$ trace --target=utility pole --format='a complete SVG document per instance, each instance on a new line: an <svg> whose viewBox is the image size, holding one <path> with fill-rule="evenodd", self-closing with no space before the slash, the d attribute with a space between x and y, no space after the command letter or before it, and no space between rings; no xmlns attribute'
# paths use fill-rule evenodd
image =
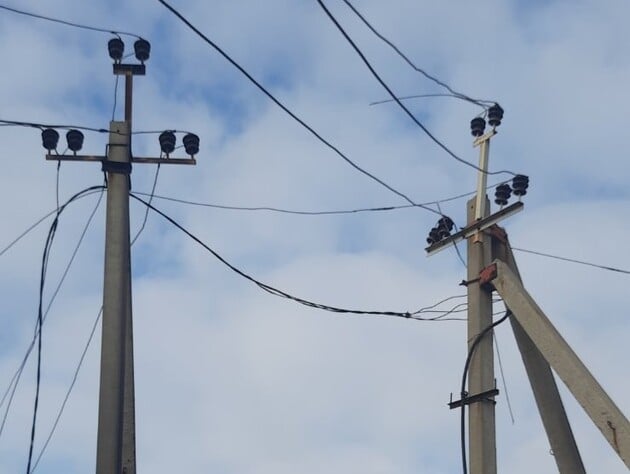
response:
<svg viewBox="0 0 630 474"><path fill-rule="evenodd" d="M125 116L124 121L110 121L109 140L106 156L77 155L83 144L83 134L76 129L67 132L68 148L73 155L60 155L56 152L59 134L56 130L49 128L42 131L42 142L47 151L46 160L102 162L102 169L107 175L107 196L101 358L96 469L97 474L136 474L134 377L130 234L129 204L130 178L132 163L196 165L195 156L199 150L199 137L189 132L183 138L183 145L190 158L173 158L169 155L175 150L176 137L174 131L166 131L160 134L159 139L161 150L165 157L133 157L131 152L133 75L145 75L146 69L144 63L150 56L150 45L145 39L138 39L134 44L135 55L141 64L122 64L124 44L120 38L114 38L108 42L109 55L114 61L113 74L125 77Z"/></svg>
<svg viewBox="0 0 630 474"><path fill-rule="evenodd" d="M461 283L468 288L468 391L462 386L461 400L452 401L448 404L451 409L469 407L469 429L470 463L463 468L471 474L497 474L494 399L498 392L494 378L492 315L492 294L495 290L504 301L541 418L560 474L581 474L586 473L552 370L559 376L624 463L630 468L630 423L556 329L523 286L505 231L496 225L501 220L523 209L521 199L527 192L529 178L524 175L514 175L511 185L504 183L497 185L495 192L495 203L502 207L498 211L490 215L490 204L486 194L489 145L503 116L503 110L496 104L487 110L487 118L492 130L484 134L486 123L483 117L476 117L470 122L475 145L480 148L478 184L476 196L467 203L467 226L451 235L454 224L449 217L443 216L429 233L426 250L429 256L467 238L467 280ZM512 193L520 199L505 208Z"/></svg>
<svg viewBox="0 0 630 474"><path fill-rule="evenodd" d="M429 234L427 252L431 255L463 239L467 239L467 278L466 282L468 301L468 350L471 354L470 359L467 390L461 394L461 400L449 403L451 409L469 406L469 474L497 474L496 453L495 406L494 397L499 393L496 387L494 372L493 331L484 332L493 322L492 288L480 283L480 274L493 260L492 236L485 231L502 219L521 210L524 205L520 202L502 209L494 214L490 215L490 203L486 194L490 140L496 133L496 127L501 124L503 110L497 103L488 109L487 115L491 130L485 133L486 121L481 117L474 118L471 122L471 132L475 138L473 145L479 148L479 160L476 196L467 203L467 224L465 228L450 236L453 225L452 219L443 216ZM476 340L483 333L482 339Z"/></svg>
<svg viewBox="0 0 630 474"><path fill-rule="evenodd" d="M480 272L492 262L492 249L491 238L479 231L467 239L468 317L468 351L472 350L474 341L492 322L493 307L492 300L492 291L481 285L478 277ZM496 459L495 400L489 393L487 397L481 397L469 405L469 430L470 474L496 474L497 470ZM495 389L493 340L493 334L491 330L478 342L470 362L468 380L468 394L475 395L486 393ZM477 195L467 203L467 222L468 226L490 215L490 204L486 193L490 140L495 133L494 124L492 130L475 138L474 145L480 148Z"/></svg>

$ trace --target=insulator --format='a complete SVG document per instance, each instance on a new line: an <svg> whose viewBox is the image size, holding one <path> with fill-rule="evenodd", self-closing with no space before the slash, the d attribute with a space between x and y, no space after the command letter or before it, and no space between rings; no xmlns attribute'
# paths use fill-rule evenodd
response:
<svg viewBox="0 0 630 474"><path fill-rule="evenodd" d="M435 228L432 228L427 239L428 242L430 238L432 241L432 243L439 242L437 241L441 240L438 229L434 227Z"/></svg>
<svg viewBox="0 0 630 474"><path fill-rule="evenodd" d="M84 142L84 137L83 133L76 129L72 129L67 132L66 137L68 149L69 149L75 153L81 150Z"/></svg>
<svg viewBox="0 0 630 474"><path fill-rule="evenodd" d="M503 183L496 187L495 194L495 203L501 206L506 205L511 195L512 191L511 187L507 183Z"/></svg>
<svg viewBox="0 0 630 474"><path fill-rule="evenodd" d="M159 141L162 152L168 155L174 151L175 147L176 139L175 134L171 131L163 131L159 136Z"/></svg>
<svg viewBox="0 0 630 474"><path fill-rule="evenodd" d="M57 149L59 138L59 133L55 130L51 128L48 128L43 130L41 134L42 142L42 146L49 152Z"/></svg>
<svg viewBox="0 0 630 474"><path fill-rule="evenodd" d="M443 216L438 222L438 228L442 227L446 229L447 231L451 232L454 226L454 223L450 217L446 216Z"/></svg>
<svg viewBox="0 0 630 474"><path fill-rule="evenodd" d="M123 41L119 38L114 38L108 41L108 49L110 57L116 62L120 62L123 56L124 50L124 45Z"/></svg>
<svg viewBox="0 0 630 474"><path fill-rule="evenodd" d="M196 155L199 151L199 138L196 134L188 133L183 138L183 143L185 150L187 154L192 156Z"/></svg>
<svg viewBox="0 0 630 474"><path fill-rule="evenodd" d="M441 240L445 238L450 236L450 232L444 227L440 226L439 228L438 226L438 234Z"/></svg>
<svg viewBox="0 0 630 474"><path fill-rule="evenodd" d="M490 126L495 127L500 125L504 114L504 110L500 106L500 105L496 103L488 109L488 122Z"/></svg>
<svg viewBox="0 0 630 474"><path fill-rule="evenodd" d="M435 243L436 243L431 236L428 236L426 239L427 244L430 246L434 244Z"/></svg>
<svg viewBox="0 0 630 474"><path fill-rule="evenodd" d="M143 63L150 58L150 51L151 47L149 41L142 39L138 39L134 44L134 48L135 56L139 61Z"/></svg>
<svg viewBox="0 0 630 474"><path fill-rule="evenodd" d="M486 125L486 121L481 117L474 117L476 118L472 119L470 125L471 129L471 133L474 137L478 137L482 135L484 133Z"/></svg>
<svg viewBox="0 0 630 474"><path fill-rule="evenodd" d="M523 196L527 193L527 189L529 185L529 177L524 175L517 175L513 178L512 183L513 193L517 196Z"/></svg>

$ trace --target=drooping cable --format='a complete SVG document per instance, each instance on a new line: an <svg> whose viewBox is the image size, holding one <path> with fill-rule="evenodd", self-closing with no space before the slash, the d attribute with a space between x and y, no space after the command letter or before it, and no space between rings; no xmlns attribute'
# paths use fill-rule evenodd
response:
<svg viewBox="0 0 630 474"><path fill-rule="evenodd" d="M141 225L139 229L134 237L131 241L130 246L133 246L136 241L144 229L148 218L149 210L148 206L145 210L144 217ZM160 169L160 164L158 163L154 177L153 183L151 191L148 202L149 204L152 202L156 188L157 183Z"/></svg>
<svg viewBox="0 0 630 474"><path fill-rule="evenodd" d="M411 67L426 78L437 84L450 92L450 94L435 94L429 95L425 94L424 96L448 96L453 97L470 102L474 104L485 108L485 104L491 105L495 103L495 101L491 101L475 99L454 90L447 84L434 76L428 73L423 69L419 67L413 62L391 41L377 30L353 4L348 0L343 0L344 2L352 11L372 32L376 36L385 43L392 49Z"/></svg>
<svg viewBox="0 0 630 474"><path fill-rule="evenodd" d="M47 238L42 258L42 263L40 277L40 282L38 314L34 337L29 348L22 364L14 376L1 401L0 406L4 403L9 392L11 389L11 396L7 405L0 428L0 436L5 425L11 401L13 397L27 358L32 349L36 338L38 345L38 356L36 386L36 391L33 414L33 421L31 429L31 442L29 450L29 470L32 457L32 452L34 440L39 398L39 388L41 377L41 330L45 315L43 311L43 294L50 250L59 221L59 217L68 204L80 198L97 190L102 190L103 186L92 186L81 191L73 196L63 205L56 210L56 215L50 227ZM72 259L74 259L74 253Z"/></svg>
<svg viewBox="0 0 630 474"><path fill-rule="evenodd" d="M164 0L157 0L190 29L205 42L213 48L240 72L256 87L295 121L308 131L318 140L334 152L347 163L356 170L405 200L409 203L430 211L437 214L437 211L428 207L417 204L405 194L385 182L376 176L361 167L347 156L338 148L322 136L302 119L295 114L269 91L227 53L197 28L177 10Z"/></svg>
<svg viewBox="0 0 630 474"><path fill-rule="evenodd" d="M44 15L26 11L0 4L0 9L6 10L17 14L64 25L80 29L111 34L120 37L121 35L133 37L140 39L142 38L136 34L110 29L100 28L73 22Z"/></svg>
<svg viewBox="0 0 630 474"><path fill-rule="evenodd" d="M47 213L32 224L28 227L15 238L0 251L0 257L9 250L16 244L33 230L37 227L48 218L56 213L57 209L55 208ZM93 190L92 192L83 194L82 196L76 199L81 199L95 193L100 192L100 190Z"/></svg>
<svg viewBox="0 0 630 474"><path fill-rule="evenodd" d="M407 312L371 310L361 310L344 308L317 303L290 294L258 280L236 267L228 261L171 217L134 194L130 192L130 197L142 203L181 231L211 254L224 265L235 273L256 285L263 290L275 296L291 300L307 307L338 313L364 315L373 315L399 317L409 319L413 319L426 321L427 319L418 316L423 311Z"/></svg>
<svg viewBox="0 0 630 474"><path fill-rule="evenodd" d="M74 201L100 191L100 195L83 228L78 241L74 248L70 258L54 291L43 314L42 323L46 320L48 314L66 278L95 214L99 207L102 200L103 192L105 188L101 186L95 188L89 192L85 192L74 199ZM2 420L0 424L0 437L2 435L7 419L10 408L25 366L38 338L41 328L38 320L36 324L32 338L23 358L6 389L0 402L0 408L7 400L7 406L4 412ZM70 202L67 202L61 209Z"/></svg>
<svg viewBox="0 0 630 474"><path fill-rule="evenodd" d="M92 341L103 311L102 306L94 322L86 344L82 352L78 363L76 367L69 387L65 395L54 422L50 431L33 465L33 467L29 474L32 474L36 469L52 438L65 409L66 405L74 387L87 352Z"/></svg>
<svg viewBox="0 0 630 474"><path fill-rule="evenodd" d="M512 312L508 309L503 317L494 322L488 326L477 335L471 344L468 353L465 363L463 373L460 393L462 398L460 428L461 452L463 473L468 474L466 446L465 421L465 407L464 400L467 395L466 388L466 383L470 364L475 351L482 339L497 326L507 320Z"/></svg>
<svg viewBox="0 0 630 474"><path fill-rule="evenodd" d="M379 75L360 49L328 9L322 0L317 0L318 3L332 22L359 56L372 74L397 104L424 133L436 144L450 156L459 162L476 170L485 174L490 175L507 174L515 176L517 174L509 170L493 171L484 170L472 163L460 157L455 153L427 129L403 103L399 100L397 96Z"/></svg>
<svg viewBox="0 0 630 474"><path fill-rule="evenodd" d="M402 96L397 96L397 100L407 100L419 98L438 98L443 97L460 99L460 97L454 94L446 93L427 93L425 94L417 94ZM387 99L376 101L371 102L367 105L371 106L384 104L388 103L395 102L395 99Z"/></svg>

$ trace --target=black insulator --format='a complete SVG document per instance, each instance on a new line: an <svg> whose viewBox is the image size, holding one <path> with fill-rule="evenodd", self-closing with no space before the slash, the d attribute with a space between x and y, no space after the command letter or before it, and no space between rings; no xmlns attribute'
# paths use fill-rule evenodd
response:
<svg viewBox="0 0 630 474"><path fill-rule="evenodd" d="M151 49L150 44L147 40L142 39L138 39L134 44L134 49L136 58L143 63L150 58L150 50Z"/></svg>
<svg viewBox="0 0 630 474"><path fill-rule="evenodd" d="M67 132L66 137L68 149L69 149L75 153L81 150L84 141L84 137L83 133L76 129L72 129Z"/></svg>
<svg viewBox="0 0 630 474"><path fill-rule="evenodd" d="M162 152L168 155L174 151L175 147L176 139L175 134L171 131L163 131L159 136L159 141Z"/></svg>
<svg viewBox="0 0 630 474"><path fill-rule="evenodd" d="M124 50L124 45L123 41L119 38L114 38L108 41L108 49L110 57L116 62L120 62L123 56Z"/></svg>
<svg viewBox="0 0 630 474"><path fill-rule="evenodd" d="M444 228L449 232L453 229L454 225L454 223L450 217L446 216L443 216L438 222L438 228Z"/></svg>
<svg viewBox="0 0 630 474"><path fill-rule="evenodd" d="M440 239L441 240L449 236L450 236L450 234L449 230L442 226L438 227L438 232Z"/></svg>
<svg viewBox="0 0 630 474"><path fill-rule="evenodd" d="M430 235L429 237L427 237L426 241L429 246L434 245L432 244L436 243Z"/></svg>
<svg viewBox="0 0 630 474"><path fill-rule="evenodd" d="M495 104L488 109L488 122L490 126L495 127L500 125L503 117L504 111L499 104Z"/></svg>
<svg viewBox="0 0 630 474"><path fill-rule="evenodd" d="M199 151L199 138L196 134L188 133L183 138L183 143L185 150L187 154L192 156L196 155Z"/></svg>
<svg viewBox="0 0 630 474"><path fill-rule="evenodd" d="M511 195L512 191L511 187L505 183L496 187L495 194L495 203L501 206L506 205Z"/></svg>
<svg viewBox="0 0 630 474"><path fill-rule="evenodd" d="M56 130L49 128L42 130L41 136L42 140L42 144L45 149L49 152L57 149L59 138L59 134Z"/></svg>
<svg viewBox="0 0 630 474"><path fill-rule="evenodd" d="M432 243L438 242L441 238L438 229L434 227L435 228L432 228L429 234L427 241L432 240Z"/></svg>
<svg viewBox="0 0 630 474"><path fill-rule="evenodd" d="M512 183L513 193L517 196L523 196L527 193L527 189L529 185L529 177L524 175L517 175L513 178Z"/></svg>
<svg viewBox="0 0 630 474"><path fill-rule="evenodd" d="M476 118L472 119L470 124L471 128L471 132L474 137L478 137L482 135L483 135L486 125L486 121L481 117L474 117Z"/></svg>

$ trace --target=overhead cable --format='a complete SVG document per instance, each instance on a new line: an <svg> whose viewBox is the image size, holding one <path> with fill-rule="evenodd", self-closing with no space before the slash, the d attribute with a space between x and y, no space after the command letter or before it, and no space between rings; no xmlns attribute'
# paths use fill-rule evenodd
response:
<svg viewBox="0 0 630 474"><path fill-rule="evenodd" d="M472 163L458 156L423 125L403 103L379 75L360 49L328 9L322 0L316 0L331 21L337 28L359 56L375 78L399 106L426 135L449 155L457 161L478 171L488 175L508 174L513 175L517 174L509 170L495 171L491 172L483 169Z"/></svg>
<svg viewBox="0 0 630 474"><path fill-rule="evenodd" d="M343 0L344 2L363 23L381 40L396 52L408 65L428 79L449 91L451 94L423 94L422 97L432 97L443 96L452 97L467 101L485 108L488 105L493 105L495 101L482 100L478 99L474 99L465 94L453 90L449 85L428 73L423 69L419 67L413 62L391 41L378 31L352 3L348 0Z"/></svg>
<svg viewBox="0 0 630 474"><path fill-rule="evenodd" d="M549 258L568 262L592 267L614 272L625 274L630 274L630 270L624 269L593 263L575 259L566 257L559 256L541 252L519 248L511 247L512 250L536 255Z"/></svg>
<svg viewBox="0 0 630 474"><path fill-rule="evenodd" d="M171 217L166 214L133 193L130 193L130 197L142 203L158 214L181 231L211 254L224 265L235 273L256 285L263 290L273 295L294 301L305 306L335 313L341 313L363 315L375 315L397 317L426 321L431 320L420 316L425 310L422 309L412 312L349 309L317 303L290 294L258 280L236 267L180 224Z"/></svg>
<svg viewBox="0 0 630 474"><path fill-rule="evenodd" d="M401 192L366 170L353 161L340 150L299 117L286 106L248 72L227 53L197 28L177 10L164 0L156 0L164 6L198 36L222 56L240 72L256 87L295 121L312 134L318 140L334 152L353 168L405 200L410 204L417 205L414 201L405 194ZM418 205L418 206L437 214L435 210L425 206Z"/></svg>
<svg viewBox="0 0 630 474"><path fill-rule="evenodd" d="M143 39L136 34L132 33L115 30L96 27L73 22L44 15L26 11L0 4L0 9L12 12L18 14L38 19L56 23L80 29L111 34L120 37L121 35L133 37L140 39Z"/></svg>

